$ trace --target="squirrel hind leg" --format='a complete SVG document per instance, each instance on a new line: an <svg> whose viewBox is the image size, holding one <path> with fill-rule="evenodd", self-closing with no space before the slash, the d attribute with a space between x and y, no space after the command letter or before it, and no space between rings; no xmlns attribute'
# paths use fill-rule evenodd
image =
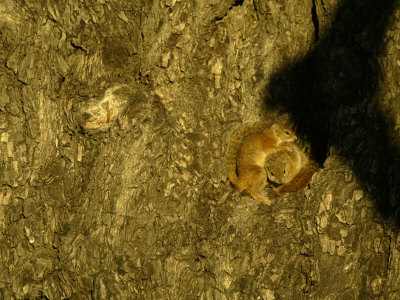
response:
<svg viewBox="0 0 400 300"><path fill-rule="evenodd" d="M248 183L246 179L247 178L242 177L238 177L236 181L233 183L235 187L240 193L247 189Z"/></svg>
<svg viewBox="0 0 400 300"><path fill-rule="evenodd" d="M254 166L248 171L252 170L246 175L248 175L247 179L248 179L249 184L246 190L253 198L262 202L268 205L271 205L271 201L267 198L262 196L259 194L267 184L267 175L265 169L261 167L255 166Z"/></svg>
<svg viewBox="0 0 400 300"><path fill-rule="evenodd" d="M246 166L244 167L239 168L239 175L234 183L234 185L239 192L243 192L244 190L248 191L249 187L253 184L253 178L257 177L262 175L259 175L260 171L257 166Z"/></svg>

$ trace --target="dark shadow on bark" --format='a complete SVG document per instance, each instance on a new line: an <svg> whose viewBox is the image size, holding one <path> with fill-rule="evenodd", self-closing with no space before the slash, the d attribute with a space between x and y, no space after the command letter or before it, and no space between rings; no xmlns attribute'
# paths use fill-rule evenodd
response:
<svg viewBox="0 0 400 300"><path fill-rule="evenodd" d="M395 6L395 0L352 1L348 0L339 8L329 31L325 37L316 37L317 44L311 53L303 60L287 67L274 75L267 89L271 96L266 101L267 107L285 111L291 114L300 135L304 135L311 143L313 157L322 165L328 154L330 146L351 164L355 175L365 186L374 200L379 211L386 217L396 217L399 205L397 181L399 176L399 150L392 144L390 136L394 127L389 117L384 114L375 100L377 93L378 81L381 75L377 59L382 50L382 39ZM314 9L313 17L314 25L318 23Z"/></svg>

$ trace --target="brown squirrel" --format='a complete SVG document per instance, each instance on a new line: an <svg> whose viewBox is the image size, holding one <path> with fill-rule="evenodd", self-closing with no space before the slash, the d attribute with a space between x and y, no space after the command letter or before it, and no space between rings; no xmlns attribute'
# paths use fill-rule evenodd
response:
<svg viewBox="0 0 400 300"><path fill-rule="evenodd" d="M266 186L268 176L264 166L266 160L272 155L280 151L293 151L286 145L280 145L285 142L294 142L297 138L293 132L289 127L279 124L266 125L262 124L248 124L242 127L232 135L227 146L226 161L228 176L233 185L241 192L245 190L254 198L271 206L271 201L267 198L259 195L260 191Z"/></svg>
<svg viewBox="0 0 400 300"><path fill-rule="evenodd" d="M266 160L265 167L267 174L267 179L268 183L275 187L285 184L290 181L293 177L292 175L295 170L293 170L294 164L292 163L292 159L288 151L281 151L274 154Z"/></svg>
<svg viewBox="0 0 400 300"><path fill-rule="evenodd" d="M295 192L305 187L310 180L312 176L318 169L318 165L309 159L303 151L294 143L283 143L283 145L290 147L292 151L280 151L269 158L266 162L265 166L266 170L269 175L268 178L270 182L274 187L274 191L279 195L290 192ZM269 179L274 178L274 181Z"/></svg>

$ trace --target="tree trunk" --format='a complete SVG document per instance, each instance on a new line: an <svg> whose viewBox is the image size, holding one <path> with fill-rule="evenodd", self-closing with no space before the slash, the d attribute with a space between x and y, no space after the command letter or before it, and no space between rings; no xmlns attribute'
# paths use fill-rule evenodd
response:
<svg viewBox="0 0 400 300"><path fill-rule="evenodd" d="M400 75L400 5L396 0L297 0L275 1L253 0L171 0L149 1L109 0L25 1L9 0L0 2L0 154L0 299L329 299L400 299L400 243L396 219L399 213L400 123L399 79ZM234 190L227 177L225 166L226 144L233 130L243 123L267 120L288 124L293 128L321 167L304 190L272 198L272 205L268 206Z"/></svg>

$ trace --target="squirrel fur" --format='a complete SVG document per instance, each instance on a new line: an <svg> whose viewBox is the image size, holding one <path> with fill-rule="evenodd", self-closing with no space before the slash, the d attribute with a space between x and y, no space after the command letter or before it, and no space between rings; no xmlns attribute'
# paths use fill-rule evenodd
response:
<svg viewBox="0 0 400 300"><path fill-rule="evenodd" d="M297 138L293 131L287 126L275 123L271 125L267 125L262 123L247 124L237 130L231 137L228 143L226 155L226 162L229 179L239 192L246 190L252 197L271 206L271 201L267 198L259 195L260 191L266 186L268 176L265 167L265 163L268 158L280 151L284 151L291 152L292 150L289 146L281 144L294 142Z"/></svg>

